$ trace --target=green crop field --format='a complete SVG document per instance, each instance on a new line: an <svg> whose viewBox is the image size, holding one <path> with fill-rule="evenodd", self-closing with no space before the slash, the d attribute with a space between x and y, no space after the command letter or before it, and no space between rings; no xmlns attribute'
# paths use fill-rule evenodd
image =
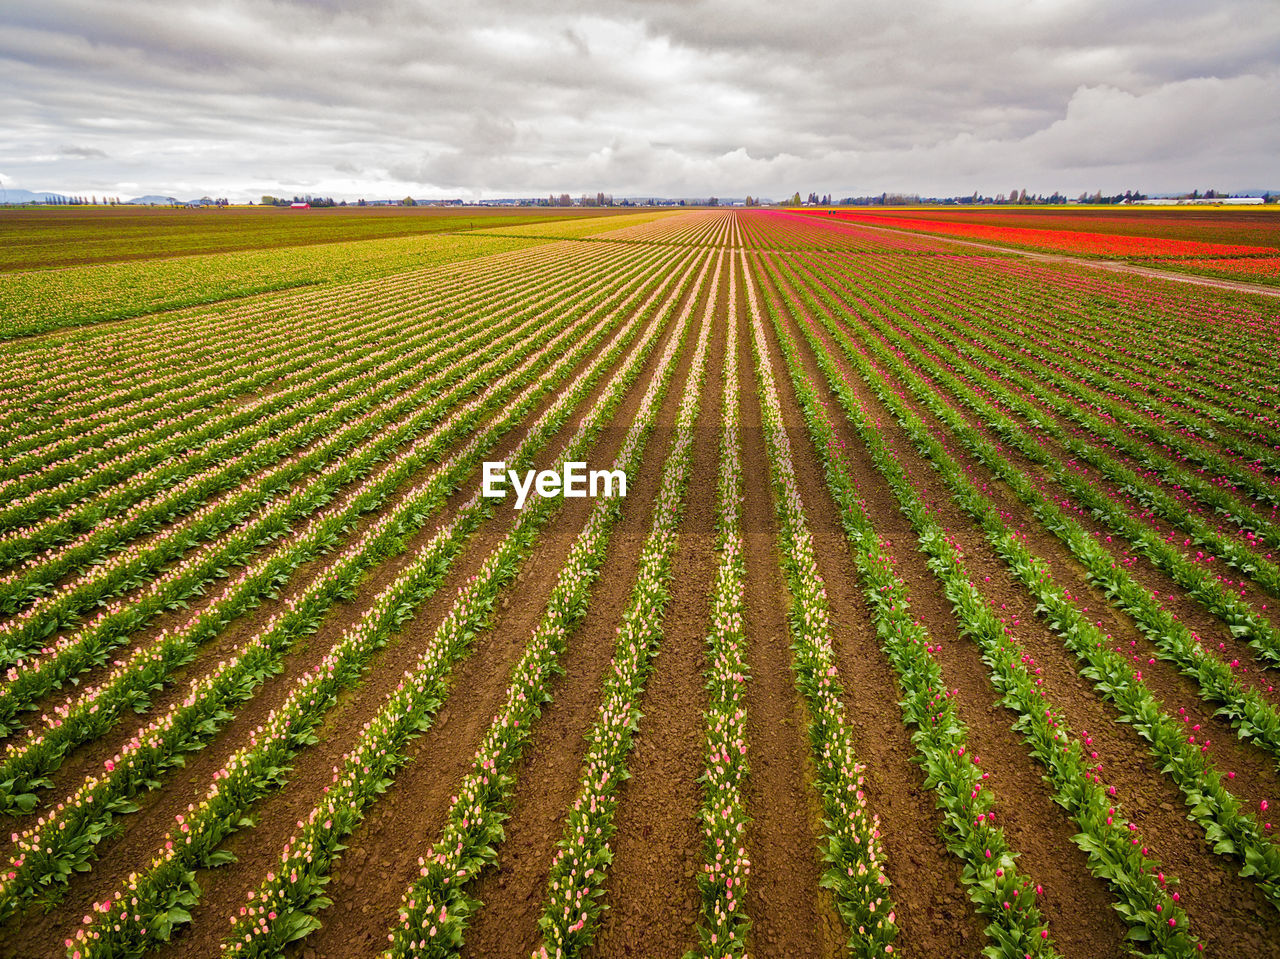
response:
<svg viewBox="0 0 1280 959"><path fill-rule="evenodd" d="M1077 214L950 218L909 211L715 209L580 216L399 210L1 211L0 351L0 955L7 957L520 957L566 956L1275 957L1280 927L1280 296L1260 282L1274 220L1254 219L1245 238L1219 219L1146 213L1121 228ZM577 466L610 478L612 494L570 495ZM1231 262L1235 272L1192 277L1191 259ZM494 464L522 496L485 494Z"/></svg>

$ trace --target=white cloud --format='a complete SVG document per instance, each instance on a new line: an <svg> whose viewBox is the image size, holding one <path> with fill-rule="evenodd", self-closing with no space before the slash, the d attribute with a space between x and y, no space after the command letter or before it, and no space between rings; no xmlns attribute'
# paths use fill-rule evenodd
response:
<svg viewBox="0 0 1280 959"><path fill-rule="evenodd" d="M1224 3L985 0L968 4L923 0L907 9L870 0L782 6L761 0L504 4L493 0L440 7L400 0L347 5L336 0L229 0L190 8L151 0L47 0L0 11L0 83L7 91L0 159L20 187L88 192L126 182L240 196L308 190L350 196L503 195L593 191L671 195L828 193L1006 191L1015 182L1033 191L1276 187L1273 157L1280 154L1280 8L1271 0L1230 0Z"/></svg>

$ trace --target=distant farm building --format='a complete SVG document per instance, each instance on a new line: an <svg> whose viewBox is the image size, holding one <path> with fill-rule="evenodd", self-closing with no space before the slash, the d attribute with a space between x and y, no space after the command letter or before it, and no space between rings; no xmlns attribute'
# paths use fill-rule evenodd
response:
<svg viewBox="0 0 1280 959"><path fill-rule="evenodd" d="M290 209L309 209L311 205L307 202L294 202L290 204Z"/></svg>

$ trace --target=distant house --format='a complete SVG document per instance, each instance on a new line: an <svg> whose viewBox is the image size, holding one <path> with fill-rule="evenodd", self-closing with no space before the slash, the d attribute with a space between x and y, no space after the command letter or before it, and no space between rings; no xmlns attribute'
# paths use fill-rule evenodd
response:
<svg viewBox="0 0 1280 959"><path fill-rule="evenodd" d="M290 204L290 209L309 209L311 205L307 202L294 202Z"/></svg>

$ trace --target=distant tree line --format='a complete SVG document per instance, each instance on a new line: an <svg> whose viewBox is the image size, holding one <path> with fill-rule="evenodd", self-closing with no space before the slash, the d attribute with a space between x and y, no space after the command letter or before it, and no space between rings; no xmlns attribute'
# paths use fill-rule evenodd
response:
<svg viewBox="0 0 1280 959"><path fill-rule="evenodd" d="M112 197L103 196L100 201L97 195L83 196L47 195L43 201L33 201L38 204L59 206L64 205L117 205L123 203L118 196Z"/></svg>
<svg viewBox="0 0 1280 959"><path fill-rule="evenodd" d="M913 205L1055 205L1069 203L1068 196L1056 191L1049 195L1029 193L1024 187L987 197L976 190L972 195L945 197L923 197L916 193L894 193L884 192L878 195L844 197L833 203L831 196L811 193L803 201L798 191L787 201L790 206L890 206ZM1081 193L1077 202L1099 204L1116 204L1147 199L1146 195L1138 191L1127 190L1122 193L1107 195L1099 191Z"/></svg>
<svg viewBox="0 0 1280 959"><path fill-rule="evenodd" d="M260 205L288 207L296 203L306 203L313 207L324 207L347 206L346 201L336 202L332 197L294 196L292 199L267 195L262 195L260 199ZM413 205L414 201L410 198L406 198L405 205ZM364 201L360 201L359 205L364 205Z"/></svg>
<svg viewBox="0 0 1280 959"><path fill-rule="evenodd" d="M557 196L553 194L543 199L536 200L534 205L541 207L569 207L577 205L583 207L611 207L616 205L613 196L598 191L595 195L582 194L576 202L569 193L563 193ZM628 202L621 205L630 205Z"/></svg>

